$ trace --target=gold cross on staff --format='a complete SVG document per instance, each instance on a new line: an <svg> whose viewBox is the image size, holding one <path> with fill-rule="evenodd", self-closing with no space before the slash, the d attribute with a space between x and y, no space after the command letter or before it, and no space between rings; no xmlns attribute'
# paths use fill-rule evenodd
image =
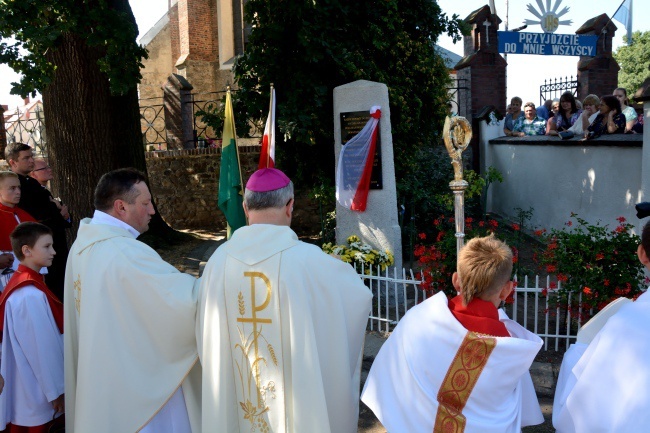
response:
<svg viewBox="0 0 650 433"><path fill-rule="evenodd" d="M248 318L237 318L237 322L252 323L253 325L253 340L255 355L253 363L255 380L257 388L258 405L261 409L264 404L260 390L260 381L259 377L260 373L259 358L259 348L258 339L259 335L257 327L258 323L272 323L272 320L267 318L258 318L257 313L266 309L271 299L271 282L262 272L244 272L244 277L250 277L251 293L252 317ZM266 297L263 303L259 306L255 304L256 297L255 290L255 278L259 278L263 280L266 286Z"/></svg>

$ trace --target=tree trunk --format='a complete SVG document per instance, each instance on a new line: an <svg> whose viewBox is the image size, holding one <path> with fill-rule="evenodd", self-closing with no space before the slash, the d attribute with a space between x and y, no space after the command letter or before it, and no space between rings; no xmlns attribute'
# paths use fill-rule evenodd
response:
<svg viewBox="0 0 650 433"><path fill-rule="evenodd" d="M123 96L111 96L108 77L99 70L97 62L102 55L100 48L88 47L84 40L73 34L66 34L58 48L48 51L47 59L57 67L52 83L43 91L43 97L50 163L54 174L53 189L69 207L74 219L74 234L80 219L92 216L94 189L100 177L107 172L122 167L134 167L146 173L146 168L141 130L137 91L135 87ZM152 232L163 233L171 230L157 214L149 225ZM128 2L124 0L112 0L114 7L132 15Z"/></svg>

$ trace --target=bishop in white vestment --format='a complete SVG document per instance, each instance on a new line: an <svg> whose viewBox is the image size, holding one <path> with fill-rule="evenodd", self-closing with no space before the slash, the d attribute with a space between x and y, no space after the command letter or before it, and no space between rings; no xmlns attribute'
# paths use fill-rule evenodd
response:
<svg viewBox="0 0 650 433"><path fill-rule="evenodd" d="M275 169L262 169L253 174L246 187L244 202L250 225L236 230L231 238L215 252L207 264L202 279L197 331L199 354L203 368L203 428L205 432L352 433L357 432L360 371L365 330L372 296L351 266L325 254L318 247L301 242L289 227L293 203L293 186L283 173Z"/></svg>
<svg viewBox="0 0 650 433"><path fill-rule="evenodd" d="M195 377L198 358L194 331L198 293L194 277L181 273L167 263L150 247L135 238L146 230L153 211L150 194L141 174L133 169L123 169L108 173L100 180L95 193L95 213L92 219L82 219L76 240L70 251L66 271L64 316L65 326L66 431L74 433L200 433L200 390L191 385L200 386L200 377ZM107 185L131 182L131 188L112 196Z"/></svg>

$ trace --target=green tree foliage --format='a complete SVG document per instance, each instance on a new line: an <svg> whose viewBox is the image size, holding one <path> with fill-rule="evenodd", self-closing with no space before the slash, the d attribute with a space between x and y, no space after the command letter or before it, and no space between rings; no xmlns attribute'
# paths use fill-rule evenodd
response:
<svg viewBox="0 0 650 433"><path fill-rule="evenodd" d="M137 85L140 79L141 60L146 57L146 50L135 43L138 30L128 0L0 0L0 62L6 63L22 76L20 82L13 84L12 93L24 96L39 90L43 95L48 154L54 173L53 188L69 206L75 218L82 218L92 214L93 190L100 176L113 169L130 166L146 171L138 102ZM164 235L170 229L156 213L150 225L151 232Z"/></svg>
<svg viewBox="0 0 650 433"><path fill-rule="evenodd" d="M0 63L5 63L23 76L19 83L14 83L11 93L25 96L36 91L42 91L52 82L57 67L46 54L61 45L65 36L72 35L83 40L88 47L97 49L99 53L96 60L100 70L110 81L110 88L114 94L123 95L138 84L141 78L140 70L143 66L140 59L147 57L145 49L136 44L138 30L127 0L55 0L21 1L0 0L0 37L4 39L0 44Z"/></svg>
<svg viewBox="0 0 650 433"><path fill-rule="evenodd" d="M621 68L618 78L618 86L626 89L631 99L638 88L640 88L644 81L650 77L650 31L643 32L635 31L632 35L632 44L619 47L613 55ZM624 36L624 41L627 42L627 36Z"/></svg>
<svg viewBox="0 0 650 433"><path fill-rule="evenodd" d="M276 87L278 137L284 137L285 141L278 140L278 158L282 168L310 184L318 175L333 178L334 157L333 147L332 92L335 87L357 80L369 80L385 83L389 90L391 120L397 177L401 179L418 170L417 153L419 149L437 143L436 136L441 129L445 115L449 77L442 58L435 53L434 45L439 35L445 32L458 40L462 25L457 16L447 17L434 0L387 0L377 1L307 0L272 2L264 0L249 0L246 5L246 18L252 27L245 53L236 63L235 74L240 90L242 116L250 118L264 118L268 109L268 94L271 82Z"/></svg>

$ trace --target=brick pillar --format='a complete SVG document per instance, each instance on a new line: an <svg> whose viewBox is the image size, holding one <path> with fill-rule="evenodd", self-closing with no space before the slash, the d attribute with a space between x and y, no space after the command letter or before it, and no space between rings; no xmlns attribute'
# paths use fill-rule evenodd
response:
<svg viewBox="0 0 650 433"><path fill-rule="evenodd" d="M495 14L491 14L490 8L486 5L470 14L465 20L471 27L471 32L468 36L464 36L464 57L455 67L458 79L466 79L471 97L470 106L461 107L459 115L463 116L472 124L473 136L470 146L471 152L468 156L471 162L472 169L479 171L479 119L475 119L475 115L487 106L495 106L499 112L505 114L506 102L506 70L507 64L498 51L498 37L497 33L501 19Z"/></svg>
<svg viewBox="0 0 650 433"><path fill-rule="evenodd" d="M613 91L618 85L618 73L620 68L617 62L612 55L612 40L617 28L606 14L602 14L585 22L575 33L579 35L598 35L597 47L595 56L581 56L578 63L578 70L577 74L579 86L578 89L578 99L582 100L589 94L594 94L598 96L611 95Z"/></svg>
<svg viewBox="0 0 650 433"><path fill-rule="evenodd" d="M183 77L177 74L171 74L167 81L162 87L163 91L163 100L165 116L165 125L167 132L167 147L169 150L176 149L193 149L195 146L193 124L193 107L191 93L193 86Z"/></svg>
<svg viewBox="0 0 650 433"><path fill-rule="evenodd" d="M4 159L4 155L5 149L7 145L7 141L5 125L4 118L5 109L4 106L0 105L0 159Z"/></svg>

